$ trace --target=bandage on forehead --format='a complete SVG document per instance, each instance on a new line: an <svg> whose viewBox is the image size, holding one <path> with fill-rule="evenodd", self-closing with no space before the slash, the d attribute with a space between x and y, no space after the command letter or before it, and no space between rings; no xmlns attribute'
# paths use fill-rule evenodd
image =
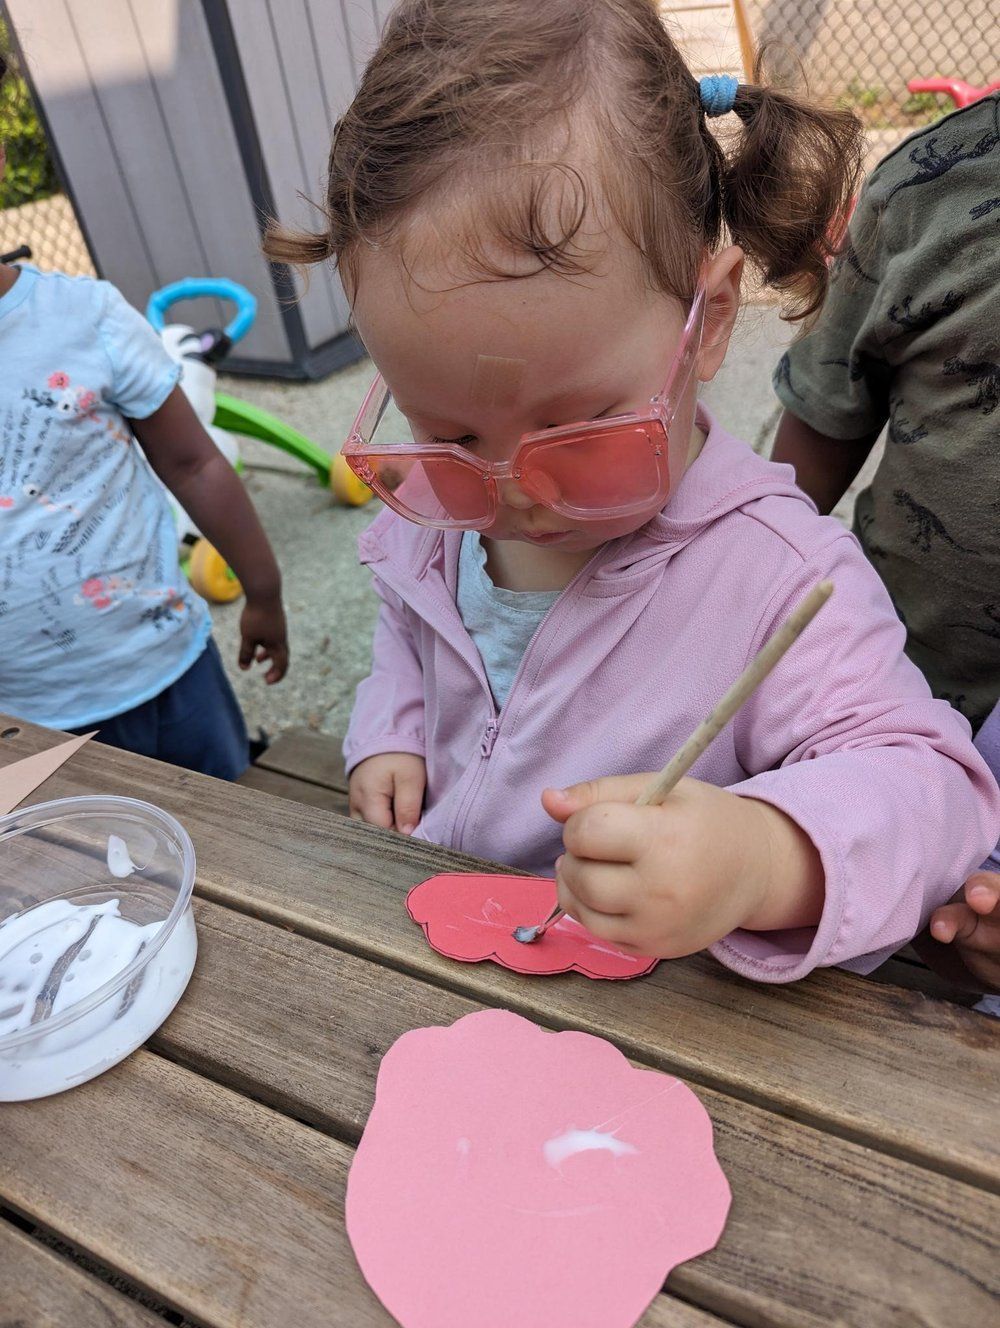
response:
<svg viewBox="0 0 1000 1328"><path fill-rule="evenodd" d="M476 357L470 390L470 399L473 404L487 407L510 406L516 402L527 367L527 360L478 354Z"/></svg>

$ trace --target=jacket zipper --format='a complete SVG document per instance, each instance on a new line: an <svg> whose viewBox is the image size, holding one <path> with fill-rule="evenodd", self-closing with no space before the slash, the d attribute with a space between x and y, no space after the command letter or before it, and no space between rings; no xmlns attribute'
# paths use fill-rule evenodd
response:
<svg viewBox="0 0 1000 1328"><path fill-rule="evenodd" d="M499 734L500 718L494 710L493 716L487 723L480 739L479 750L480 760L453 821L451 848L463 851L465 830L471 807L487 772L487 763L492 755ZM438 623L432 623L432 627L454 646L463 646L458 651L479 679L485 691L491 708L496 706L481 661L478 671L467 657L463 642L458 641ZM538 632L520 661L506 704L508 708L511 699L520 688L527 661L537 645ZM408 603L412 603L412 597L408 596L396 577L391 559L380 560L389 566L389 576L380 567L376 573ZM563 595L586 578L586 569L581 569L564 590ZM550 615L557 611L557 605L553 605Z"/></svg>
<svg viewBox="0 0 1000 1328"><path fill-rule="evenodd" d="M495 744L499 726L499 717L492 720L487 724L482 738L480 744L480 753L482 757L487 758L491 755Z"/></svg>

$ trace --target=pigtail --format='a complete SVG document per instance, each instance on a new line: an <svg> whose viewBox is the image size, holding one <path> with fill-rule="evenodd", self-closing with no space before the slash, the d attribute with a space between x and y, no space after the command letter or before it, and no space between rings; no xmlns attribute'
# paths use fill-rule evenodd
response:
<svg viewBox="0 0 1000 1328"><path fill-rule="evenodd" d="M319 232L312 232L283 226L275 221L271 221L265 231L262 248L267 259L274 263L283 263L301 269L327 261L335 256L336 250L331 241L329 229Z"/></svg>
<svg viewBox="0 0 1000 1328"><path fill-rule="evenodd" d="M810 105L788 92L761 84L761 56L757 58L754 84L739 85L732 108L742 125L736 141L722 156L720 182L722 218L732 238L758 267L766 284L790 296L789 322L807 318L821 307L828 287L830 258L835 254L861 177L864 139L861 124L851 112Z"/></svg>

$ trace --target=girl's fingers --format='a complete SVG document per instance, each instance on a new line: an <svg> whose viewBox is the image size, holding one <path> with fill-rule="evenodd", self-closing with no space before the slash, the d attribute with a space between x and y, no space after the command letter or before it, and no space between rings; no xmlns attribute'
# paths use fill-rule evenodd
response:
<svg viewBox="0 0 1000 1328"><path fill-rule="evenodd" d="M270 659L271 665L265 677L266 685L272 685L278 682L285 676L288 667L289 653L287 645L278 645L265 657Z"/></svg>
<svg viewBox="0 0 1000 1328"><path fill-rule="evenodd" d="M572 917L596 937L620 946L629 946L633 929L629 920L622 916L599 912L589 908L578 899L564 885L558 885L558 902L567 914Z"/></svg>
<svg viewBox="0 0 1000 1328"><path fill-rule="evenodd" d="M559 822L564 822L572 815L594 804L604 802L633 804L652 776L646 774L625 776L604 777L582 782L564 789L544 788L541 800L546 812Z"/></svg>
<svg viewBox="0 0 1000 1328"><path fill-rule="evenodd" d="M556 878L558 887L565 888L575 901L594 914L623 917L630 913L635 891L634 879L630 869L621 865L579 859L567 851L558 861Z"/></svg>
<svg viewBox="0 0 1000 1328"><path fill-rule="evenodd" d="M979 915L986 916L992 913L1000 903L1000 874L992 872L976 872L965 883L965 898L967 903Z"/></svg>
<svg viewBox="0 0 1000 1328"><path fill-rule="evenodd" d="M954 939L962 913L965 908L963 904L951 904L937 908L931 918L929 929L933 938L944 944L950 944Z"/></svg>
<svg viewBox="0 0 1000 1328"><path fill-rule="evenodd" d="M934 939L944 943L967 942L971 941L981 923L980 916L964 903L955 903L943 906L935 911L931 919L930 930Z"/></svg>
<svg viewBox="0 0 1000 1328"><path fill-rule="evenodd" d="M425 780L422 775L408 773L404 775L397 775L395 779L393 808L395 828L406 835L412 833L420 818L422 807Z"/></svg>
<svg viewBox="0 0 1000 1328"><path fill-rule="evenodd" d="M391 799L387 793L380 792L360 791L358 799L358 803L362 819L369 823L387 829L392 828L393 822Z"/></svg>
<svg viewBox="0 0 1000 1328"><path fill-rule="evenodd" d="M652 830L652 817L663 816L660 812L625 804L604 802L584 809L572 815L564 825L563 840L566 850L578 858L607 863L632 864L648 846Z"/></svg>

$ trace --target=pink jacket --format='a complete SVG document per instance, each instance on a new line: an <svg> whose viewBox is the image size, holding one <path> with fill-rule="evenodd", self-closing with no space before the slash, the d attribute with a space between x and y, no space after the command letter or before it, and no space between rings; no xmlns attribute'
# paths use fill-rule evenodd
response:
<svg viewBox="0 0 1000 1328"><path fill-rule="evenodd" d="M385 510L359 538L360 560L371 567L381 603L371 674L359 686L345 747L348 769L374 754L401 750L426 758L428 791L416 836L547 876L561 848L561 828L541 809L539 791L592 777L657 770L668 760L807 590L825 576L835 580L835 595L767 680L693 767L692 776L777 805L805 829L822 855L826 877L825 911L817 928L773 933L735 932L712 947L721 963L764 982L796 980L818 965L844 964L868 972L912 937L995 845L1000 829L1000 790L971 743L969 725L947 703L932 699L922 675L903 655L904 632L884 588L852 536L831 518L822 518L794 483L793 469L765 461L706 417L708 442L662 513L638 532L603 546L555 602L530 643L502 712L497 712L480 658L455 608L460 534L421 528Z"/></svg>

